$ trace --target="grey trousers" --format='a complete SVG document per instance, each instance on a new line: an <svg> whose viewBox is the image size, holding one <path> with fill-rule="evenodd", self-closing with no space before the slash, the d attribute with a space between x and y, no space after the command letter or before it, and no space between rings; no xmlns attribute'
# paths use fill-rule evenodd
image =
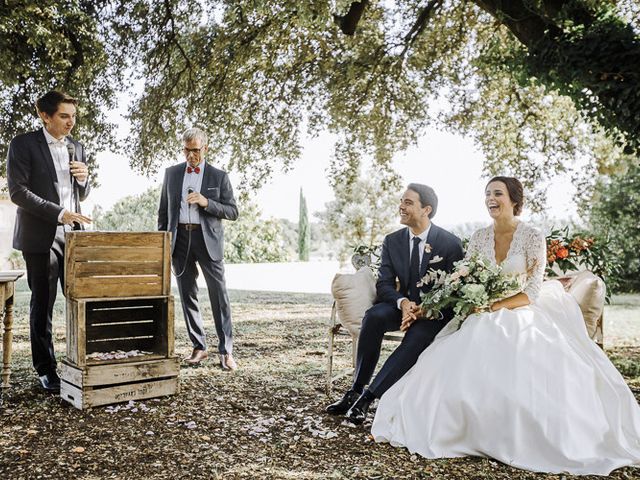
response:
<svg viewBox="0 0 640 480"><path fill-rule="evenodd" d="M223 260L215 261L210 258L204 240L202 230L194 230L190 232L178 228L172 261L176 275L183 274L177 277L177 284L182 304L183 312L189 337L195 349L207 350L206 336L203 321L198 302L198 287L196 282L198 275L197 263L200 267L207 285L218 341L218 351L222 354L233 353L231 310L225 284ZM189 235L191 235L191 241L188 251Z"/></svg>

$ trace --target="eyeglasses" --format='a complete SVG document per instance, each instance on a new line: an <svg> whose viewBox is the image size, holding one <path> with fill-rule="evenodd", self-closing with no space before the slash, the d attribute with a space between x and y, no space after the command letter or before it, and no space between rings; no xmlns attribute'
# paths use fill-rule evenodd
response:
<svg viewBox="0 0 640 480"><path fill-rule="evenodd" d="M184 147L184 151L187 155L192 154L198 155L199 156L201 154L202 148L188 148Z"/></svg>

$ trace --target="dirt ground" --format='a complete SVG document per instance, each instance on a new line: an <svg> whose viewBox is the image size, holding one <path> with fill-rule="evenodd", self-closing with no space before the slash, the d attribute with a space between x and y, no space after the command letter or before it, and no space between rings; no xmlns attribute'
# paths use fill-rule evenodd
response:
<svg viewBox="0 0 640 480"><path fill-rule="evenodd" d="M31 365L28 338L28 293L23 287L16 299L11 387L3 393L0 415L0 479L173 479L194 477L208 479L311 479L340 478L378 479L461 478L521 479L570 477L535 474L514 469L493 460L477 458L429 461L387 444L374 444L369 433L370 422L359 428L322 413L329 400L323 386L326 361L327 329L331 303L329 295L266 293L231 291L236 344L234 352L241 369L231 374L221 371L216 360L210 360L202 367L182 367L180 395L78 411L57 397L39 390ZM620 345L607 351L640 399L640 348L624 341L623 331L613 331ZM55 336L57 353L62 358L65 348L65 327L61 300L56 305ZM181 356L190 350L178 302L176 297L176 350ZM620 307L618 323L627 328L625 309L637 313L640 303L632 298L631 305ZM345 340L339 344L339 368L348 366L349 344ZM611 478L640 478L640 469L618 469ZM347 385L346 380L336 387L340 393ZM211 318L208 308L204 307L205 318ZM208 332L213 333L212 321L208 322ZM632 323L636 329L640 316Z"/></svg>

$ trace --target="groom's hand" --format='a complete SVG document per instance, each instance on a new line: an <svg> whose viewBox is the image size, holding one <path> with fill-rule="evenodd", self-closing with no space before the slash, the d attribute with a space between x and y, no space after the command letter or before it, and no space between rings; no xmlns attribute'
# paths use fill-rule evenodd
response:
<svg viewBox="0 0 640 480"><path fill-rule="evenodd" d="M406 299L401 302L402 320L400 330L404 332L411 326L413 322L419 318L421 311L420 307L414 302L413 302Z"/></svg>

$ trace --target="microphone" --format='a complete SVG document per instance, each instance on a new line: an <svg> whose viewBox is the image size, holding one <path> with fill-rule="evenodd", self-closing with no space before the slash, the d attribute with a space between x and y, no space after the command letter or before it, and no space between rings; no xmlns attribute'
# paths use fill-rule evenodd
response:
<svg viewBox="0 0 640 480"><path fill-rule="evenodd" d="M70 142L66 145L69 156L69 161L75 161L75 145L72 143Z"/></svg>
<svg viewBox="0 0 640 480"><path fill-rule="evenodd" d="M189 186L187 190L187 194L189 195L193 193L194 192L194 188L190 186ZM187 207L191 210L192 205L191 207L187 201ZM189 213L190 216L190 211Z"/></svg>
<svg viewBox="0 0 640 480"><path fill-rule="evenodd" d="M75 151L75 146L73 143L69 142L66 145L69 156L69 161L70 163L76 160ZM70 179L72 184L73 184L74 178L70 171Z"/></svg>
<svg viewBox="0 0 640 480"><path fill-rule="evenodd" d="M71 187L70 198L70 211L74 212L74 199L75 187L74 183L75 179L71 171L71 162L76 160L75 150L75 146L72 142L68 142L66 146L69 155L70 171L70 183ZM78 222L73 222L73 230L79 230L82 228Z"/></svg>

